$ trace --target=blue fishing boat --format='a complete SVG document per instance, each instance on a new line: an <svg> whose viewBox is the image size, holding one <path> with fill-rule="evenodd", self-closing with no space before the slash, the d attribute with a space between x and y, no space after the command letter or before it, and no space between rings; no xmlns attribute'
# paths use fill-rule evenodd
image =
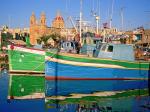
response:
<svg viewBox="0 0 150 112"><path fill-rule="evenodd" d="M121 44L113 44L105 43L103 44L97 45L92 51L92 56L79 54L59 52L46 52L45 73L47 79L49 80L53 80L57 78L59 80L117 80L146 80L148 79L149 62L143 61L139 61L135 60L134 55L134 49L133 45Z"/></svg>

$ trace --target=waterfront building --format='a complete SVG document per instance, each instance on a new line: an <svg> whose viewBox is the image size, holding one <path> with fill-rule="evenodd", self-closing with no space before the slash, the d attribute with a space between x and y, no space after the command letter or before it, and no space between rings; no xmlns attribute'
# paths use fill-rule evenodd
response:
<svg viewBox="0 0 150 112"><path fill-rule="evenodd" d="M33 45L37 44L37 40L41 37L45 35L56 34L60 34L61 29L65 27L63 17L59 14L61 13L57 14L52 23L52 27L48 27L46 24L46 17L45 13L41 13L40 19L39 23L38 20L36 18L35 14L33 12L30 18L30 43Z"/></svg>
<svg viewBox="0 0 150 112"><path fill-rule="evenodd" d="M65 28L65 25L63 17L60 15L60 12L57 12L57 14L53 21L52 22L52 27L57 28Z"/></svg>
<svg viewBox="0 0 150 112"><path fill-rule="evenodd" d="M144 32L143 36L142 41L144 45L149 45L150 47L150 29L145 29Z"/></svg>
<svg viewBox="0 0 150 112"><path fill-rule="evenodd" d="M138 29L136 29L132 31L126 31L125 34L129 35L129 38L128 38L126 43L129 44L136 44L140 46L149 46L150 44L150 29L136 28Z"/></svg>

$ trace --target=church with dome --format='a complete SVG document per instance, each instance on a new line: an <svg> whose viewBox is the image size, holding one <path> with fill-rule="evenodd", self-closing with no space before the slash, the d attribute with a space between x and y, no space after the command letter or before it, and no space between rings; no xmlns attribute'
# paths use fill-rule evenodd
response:
<svg viewBox="0 0 150 112"><path fill-rule="evenodd" d="M65 23L63 18L59 12L58 12L56 16L52 22L51 28L50 26L49 28L46 24L46 17L45 13L42 12L40 16L40 19L38 20L33 12L30 18L30 42L32 45L36 45L37 44L37 40L42 36L44 35L48 35L56 33L60 34L61 30L65 28Z"/></svg>

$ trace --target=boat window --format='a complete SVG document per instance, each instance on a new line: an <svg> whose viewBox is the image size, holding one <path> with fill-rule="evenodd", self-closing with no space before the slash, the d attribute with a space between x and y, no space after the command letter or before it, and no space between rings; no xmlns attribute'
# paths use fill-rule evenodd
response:
<svg viewBox="0 0 150 112"><path fill-rule="evenodd" d="M96 48L99 49L103 46L102 45L98 43L97 45L96 43Z"/></svg>
<svg viewBox="0 0 150 112"><path fill-rule="evenodd" d="M99 48L99 44L96 44L96 48L98 49Z"/></svg>
<svg viewBox="0 0 150 112"><path fill-rule="evenodd" d="M102 50L102 51L106 51L105 50L107 46L105 45L103 45Z"/></svg>
<svg viewBox="0 0 150 112"><path fill-rule="evenodd" d="M84 39L84 44L86 44L86 39Z"/></svg>
<svg viewBox="0 0 150 112"><path fill-rule="evenodd" d="M94 44L97 44L97 42L98 41L94 40Z"/></svg>
<svg viewBox="0 0 150 112"><path fill-rule="evenodd" d="M63 49L65 45L66 47L66 45L67 44L63 43L62 42L61 46Z"/></svg>
<svg viewBox="0 0 150 112"><path fill-rule="evenodd" d="M71 43L71 47L74 47L74 45L72 41Z"/></svg>
<svg viewBox="0 0 150 112"><path fill-rule="evenodd" d="M67 43L67 47L69 47L69 43Z"/></svg>
<svg viewBox="0 0 150 112"><path fill-rule="evenodd" d="M111 45L109 46L108 47L107 52L113 52L113 46Z"/></svg>

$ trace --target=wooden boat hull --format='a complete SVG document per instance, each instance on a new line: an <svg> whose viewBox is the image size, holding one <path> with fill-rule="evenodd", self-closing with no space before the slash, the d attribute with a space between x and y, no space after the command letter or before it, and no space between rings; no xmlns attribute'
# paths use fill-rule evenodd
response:
<svg viewBox="0 0 150 112"><path fill-rule="evenodd" d="M34 99L45 98L45 77L44 73L45 63L45 51L34 49L27 48L16 46L8 46L9 67L9 86L8 99Z"/></svg>
<svg viewBox="0 0 150 112"><path fill-rule="evenodd" d="M49 80L147 80L148 78L148 74L149 64L145 62L136 62L124 61L105 59L100 59L85 57L75 55L63 54L55 54L48 52L45 54L47 55L46 59L45 70L46 78Z"/></svg>
<svg viewBox="0 0 150 112"><path fill-rule="evenodd" d="M31 73L36 74L42 74L44 73L45 63L44 64L45 60L45 51L41 50L27 48L21 47L13 46L13 50L10 45L9 47L8 45L8 49L9 65L9 72L12 73L22 73L20 74L24 73L33 74Z"/></svg>
<svg viewBox="0 0 150 112"><path fill-rule="evenodd" d="M9 71L10 73L33 74L45 74L46 78L50 80L58 79L61 80L111 80L115 79L122 80L137 80L135 79L147 80L149 76L148 77L149 63L147 62L143 62L123 61L107 59L92 58L81 55L74 54L70 54L64 53L66 54L60 53L58 55L57 51L55 52L46 52L42 50L39 50L26 48L14 46L13 50L12 48L11 50L11 46L8 46L9 66Z"/></svg>

